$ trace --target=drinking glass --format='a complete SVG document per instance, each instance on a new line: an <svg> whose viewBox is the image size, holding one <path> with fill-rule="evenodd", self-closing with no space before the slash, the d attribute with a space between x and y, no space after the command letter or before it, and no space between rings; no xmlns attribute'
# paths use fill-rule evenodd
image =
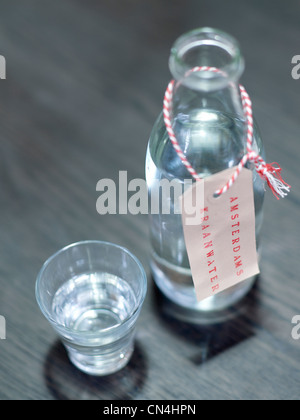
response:
<svg viewBox="0 0 300 420"><path fill-rule="evenodd" d="M128 362L133 352L135 326L145 298L147 289L147 280L145 272L141 264L134 255L123 247L110 243L98 241L84 241L70 245L59 251L45 262L37 278L36 285L36 298L41 311L61 338L67 350L71 362L83 372L93 375L106 375L114 373L124 367Z"/></svg>

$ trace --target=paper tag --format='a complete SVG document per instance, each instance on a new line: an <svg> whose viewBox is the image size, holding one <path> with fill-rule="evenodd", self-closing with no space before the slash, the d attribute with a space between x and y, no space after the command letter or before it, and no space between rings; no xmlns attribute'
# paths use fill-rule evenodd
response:
<svg viewBox="0 0 300 420"><path fill-rule="evenodd" d="M182 217L186 246L188 254L197 297L199 301L216 294L238 283L259 273L256 245L254 201L252 177L252 172L244 167L239 176L227 192L218 197L214 197L214 192L227 183L236 168L231 168L197 182L182 195ZM192 197L201 196L203 193L203 203L194 222L186 204L193 201Z"/></svg>

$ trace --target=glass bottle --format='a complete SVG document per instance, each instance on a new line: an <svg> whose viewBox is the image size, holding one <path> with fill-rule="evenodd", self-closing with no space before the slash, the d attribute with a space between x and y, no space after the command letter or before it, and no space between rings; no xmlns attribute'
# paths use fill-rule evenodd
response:
<svg viewBox="0 0 300 420"><path fill-rule="evenodd" d="M173 93L172 112L172 125L177 139L188 160L202 179L218 172L237 165L246 152L246 137L247 123L243 112L238 82L244 68L244 62L237 41L226 33L209 28L200 28L184 35L177 40L172 48L169 64L171 72L177 83ZM179 204L170 196L161 196L160 200L170 200L171 214L163 214L161 202L159 214L149 214L151 246L152 250L151 261L151 268L154 279L159 288L170 300L183 307L204 312L222 310L237 302L249 292L255 282L255 278L248 279L233 287L200 302L196 298L184 237L182 223L180 214L174 214L174 210ZM185 180L191 180L191 176L176 153L167 134L162 112L154 125L149 141L146 160L146 176L149 196L155 183L164 179L184 184ZM247 167L253 171L253 182L255 206L257 247L259 252L259 237L263 218L262 210L264 195L264 183L255 170L253 164L248 163ZM253 149L264 157L263 147L260 135L255 123L253 142ZM196 66L217 67L222 73L205 72L188 72Z"/></svg>

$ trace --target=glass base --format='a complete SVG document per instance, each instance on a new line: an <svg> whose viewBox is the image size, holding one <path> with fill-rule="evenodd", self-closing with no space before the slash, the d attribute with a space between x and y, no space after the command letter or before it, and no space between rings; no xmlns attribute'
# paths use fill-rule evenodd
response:
<svg viewBox="0 0 300 420"><path fill-rule="evenodd" d="M154 280L161 292L170 300L178 306L201 313L207 313L224 310L237 303L250 292L255 282L257 277L256 275L226 290L204 300L199 303L197 300L190 270L173 266L165 261L161 259L154 254L150 264Z"/></svg>
<svg viewBox="0 0 300 420"><path fill-rule="evenodd" d="M105 376L110 375L117 372L123 368L127 365L133 353L134 347L133 345L121 352L120 351L110 354L105 354L97 355L86 354L70 348L67 345L66 347L70 360L78 369L87 374L95 376Z"/></svg>

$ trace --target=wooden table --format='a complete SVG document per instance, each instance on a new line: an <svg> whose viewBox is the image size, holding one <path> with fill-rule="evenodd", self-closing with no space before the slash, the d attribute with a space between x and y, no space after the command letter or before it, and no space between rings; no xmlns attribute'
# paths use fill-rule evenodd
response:
<svg viewBox="0 0 300 420"><path fill-rule="evenodd" d="M289 0L288 5L280 0L212 0L208 1L196 0L102 0L25 0L0 0L0 54L6 57L7 80L0 80L0 198L0 314L6 318L6 340L0 340L0 398L34 400L71 399L125 400L228 399L300 399L300 341L292 338L292 318L300 313L299 228L300 195L299 190L300 144L300 81L292 78L292 57L300 53L300 5L298 0ZM293 187L292 194L277 202L269 190L266 195L261 274L256 286L236 310L228 311L228 318L211 325L198 326L173 317L170 306L155 289L148 266L149 250L147 216L117 215L100 216L96 210L98 180L106 177L117 181L119 170L127 170L129 179L144 178L144 161L149 134L162 105L163 92L170 78L167 64L171 45L178 36L191 29L205 25L224 29L239 39L248 66L242 80L252 98L255 112L265 143L269 161L278 161L283 168L284 177ZM70 243L87 239L107 240L126 246L141 260L148 273L149 292L139 321L135 352L129 365L121 372L106 378L95 378L84 375L71 365L61 344L37 307L34 292L36 276L43 262L58 249Z"/></svg>

